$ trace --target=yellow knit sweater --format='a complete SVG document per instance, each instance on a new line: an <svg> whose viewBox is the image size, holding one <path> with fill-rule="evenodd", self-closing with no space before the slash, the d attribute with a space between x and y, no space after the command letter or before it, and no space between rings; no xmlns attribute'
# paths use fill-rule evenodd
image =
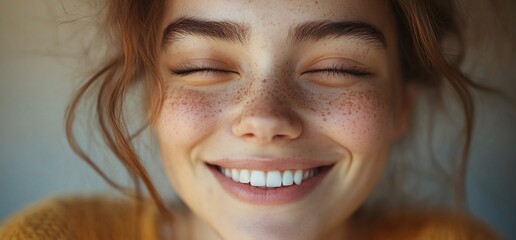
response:
<svg viewBox="0 0 516 240"><path fill-rule="evenodd" d="M132 239L159 240L160 216L151 201L139 203L119 199L100 197L71 197L65 198L52 199L37 204L13 216L0 227L0 240L34 239L71 240L119 239L128 240ZM435 212L431 213L383 216L367 223L368 239L381 240L466 240L482 240L501 239L485 226L468 218Z"/></svg>

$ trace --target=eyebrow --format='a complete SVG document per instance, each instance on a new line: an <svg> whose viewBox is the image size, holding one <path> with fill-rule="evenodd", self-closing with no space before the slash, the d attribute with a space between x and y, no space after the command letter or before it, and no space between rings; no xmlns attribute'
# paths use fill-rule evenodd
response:
<svg viewBox="0 0 516 240"><path fill-rule="evenodd" d="M357 38L373 44L379 44L383 47L387 47L384 34L374 26L365 22L355 21L311 21L296 26L290 29L288 37L290 41L297 44L308 41L315 41L327 38L338 37L344 36ZM214 21L206 20L190 17L181 17L169 24L164 30L162 44L164 48L172 42L182 37L190 35L196 35L216 39L244 44L249 41L250 33L250 28L244 24L228 21Z"/></svg>
<svg viewBox="0 0 516 240"><path fill-rule="evenodd" d="M293 43L299 43L309 41L315 41L327 38L346 36L356 38L371 43L379 43L382 47L386 47L385 35L382 32L372 25L364 22L356 21L316 21L312 22L303 23L290 30L289 37Z"/></svg>
<svg viewBox="0 0 516 240"><path fill-rule="evenodd" d="M189 17L182 17L169 24L165 29L163 33L163 38L162 42L163 46L166 46L178 38L190 35L197 35L209 38L241 43L243 44L247 42L249 38L249 27L245 25L229 21L213 21L205 20Z"/></svg>

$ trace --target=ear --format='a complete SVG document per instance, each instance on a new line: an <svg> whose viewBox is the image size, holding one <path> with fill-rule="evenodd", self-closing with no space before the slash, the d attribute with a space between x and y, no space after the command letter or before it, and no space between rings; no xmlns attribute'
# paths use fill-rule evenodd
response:
<svg viewBox="0 0 516 240"><path fill-rule="evenodd" d="M419 90L417 85L413 82L409 82L403 86L401 99L394 117L393 136L393 140L399 139L404 133L408 127L412 119L413 110Z"/></svg>

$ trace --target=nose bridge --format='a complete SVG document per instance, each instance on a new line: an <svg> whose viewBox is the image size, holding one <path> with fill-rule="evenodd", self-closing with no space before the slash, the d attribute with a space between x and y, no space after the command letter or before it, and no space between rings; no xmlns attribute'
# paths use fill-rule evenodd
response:
<svg viewBox="0 0 516 240"><path fill-rule="evenodd" d="M286 84L277 79L264 79L255 81L250 88L245 94L240 116L236 120L233 129L234 134L247 140L263 143L269 142L278 139L293 139L298 137L301 133L301 121L295 112L288 96L289 89Z"/></svg>
<svg viewBox="0 0 516 240"><path fill-rule="evenodd" d="M275 111L279 111L279 109L285 107L287 99L281 96L282 92L281 88L277 82L272 82L272 80L264 79L260 81L260 83L253 84L251 91L249 91L245 101L244 106L242 110L248 112L261 112L266 114L267 112L271 113Z"/></svg>
<svg viewBox="0 0 516 240"><path fill-rule="evenodd" d="M289 112L291 107L290 100L287 93L289 90L286 84L276 79L265 79L255 81L252 85L250 91L247 92L247 97L246 95L242 110L242 116L246 115L258 117L281 117L288 118L290 114Z"/></svg>

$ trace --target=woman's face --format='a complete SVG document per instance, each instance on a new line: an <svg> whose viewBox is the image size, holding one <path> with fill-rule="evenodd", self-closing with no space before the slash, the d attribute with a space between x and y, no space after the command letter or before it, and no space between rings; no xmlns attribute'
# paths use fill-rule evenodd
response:
<svg viewBox="0 0 516 240"><path fill-rule="evenodd" d="M153 127L158 140L164 167L173 186L183 200L207 228L225 239L311 239L337 236L352 212L362 203L381 174L392 142L400 135L405 125L401 78L394 17L387 2L380 0L363 1L359 0L179 0L170 2L163 28L165 35L160 63L166 87L166 98L159 118Z"/></svg>

